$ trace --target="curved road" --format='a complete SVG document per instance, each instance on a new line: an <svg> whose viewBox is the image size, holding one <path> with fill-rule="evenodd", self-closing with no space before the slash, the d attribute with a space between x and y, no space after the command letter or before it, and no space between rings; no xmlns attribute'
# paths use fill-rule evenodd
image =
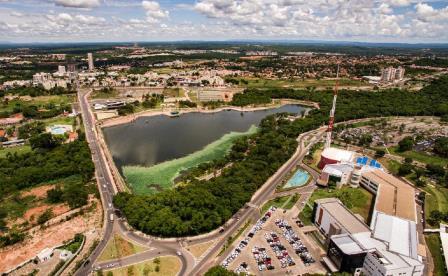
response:
<svg viewBox="0 0 448 276"><path fill-rule="evenodd" d="M322 137L325 131L325 127L302 134L298 139L299 145L298 149L291 159L286 163L255 193L250 202L225 224L223 232L215 231L211 233L194 237L178 239L159 239L130 230L126 225L123 218L117 218L113 204L113 196L116 191L110 169L97 138L94 116L90 109L88 99L90 90L79 90L78 96L86 132L86 138L92 152L93 160L96 170L96 175L103 206L105 211L103 233L103 238L99 244L93 251L86 262L77 270L76 275L89 275L93 270L125 266L140 262L160 256L171 255L178 256L182 263L182 268L178 275L195 275L203 273L213 264L213 260L218 251L232 234L240 228L245 221L250 218L257 220L260 216L259 207L273 195L276 187L286 175L300 163L310 147ZM150 250L122 258L101 263L95 264L96 260L104 249L108 241L115 233L119 233L131 241L151 248ZM192 245L209 241L220 239L199 262L183 247L182 243ZM115 218L113 222L109 219L111 215Z"/></svg>

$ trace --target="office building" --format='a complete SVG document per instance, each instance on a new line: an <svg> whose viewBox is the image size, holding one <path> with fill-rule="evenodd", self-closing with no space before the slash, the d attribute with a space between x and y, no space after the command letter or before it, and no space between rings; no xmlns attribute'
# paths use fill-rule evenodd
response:
<svg viewBox="0 0 448 276"><path fill-rule="evenodd" d="M94 70L94 66L93 55L92 53L88 53L87 55L88 59L88 65L89 71L93 71Z"/></svg>

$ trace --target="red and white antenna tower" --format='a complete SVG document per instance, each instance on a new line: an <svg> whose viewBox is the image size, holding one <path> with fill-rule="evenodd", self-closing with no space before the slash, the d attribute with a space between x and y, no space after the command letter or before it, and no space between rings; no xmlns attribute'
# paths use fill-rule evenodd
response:
<svg viewBox="0 0 448 276"><path fill-rule="evenodd" d="M330 116L328 125L326 137L325 148L329 148L331 144L332 133L334 122L334 118L336 106L337 96L338 92L339 78L339 63L337 67L337 72L336 81L333 93L334 97L333 96L333 101L332 108L330 112Z"/></svg>

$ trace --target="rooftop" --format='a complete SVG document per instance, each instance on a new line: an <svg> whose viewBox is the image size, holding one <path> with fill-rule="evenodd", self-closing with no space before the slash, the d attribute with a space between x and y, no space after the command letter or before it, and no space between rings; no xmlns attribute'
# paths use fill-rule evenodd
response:
<svg viewBox="0 0 448 276"><path fill-rule="evenodd" d="M378 189L375 206L376 211L412 221L416 221L415 193L413 188L397 178L380 170L374 170L364 173L362 176L371 181L378 184Z"/></svg>
<svg viewBox="0 0 448 276"><path fill-rule="evenodd" d="M337 221L341 228L345 229L348 233L352 233L369 232L370 230L368 226L361 219L356 216L349 210L345 206L342 202L335 198L327 198L314 201L323 208Z"/></svg>

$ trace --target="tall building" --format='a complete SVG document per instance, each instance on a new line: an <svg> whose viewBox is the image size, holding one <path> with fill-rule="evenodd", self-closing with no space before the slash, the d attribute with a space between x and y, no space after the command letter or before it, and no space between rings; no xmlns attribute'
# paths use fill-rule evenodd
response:
<svg viewBox="0 0 448 276"><path fill-rule="evenodd" d="M58 74L61 75L61 76L66 74L66 70L65 66L61 65L59 65L58 68Z"/></svg>
<svg viewBox="0 0 448 276"><path fill-rule="evenodd" d="M88 63L89 71L93 71L94 69L94 64L93 57L92 53L88 53L87 55L88 59Z"/></svg>
<svg viewBox="0 0 448 276"><path fill-rule="evenodd" d="M384 68L382 72L381 79L382 82L388 82L396 80L402 80L404 77L405 69L401 67L396 68L392 67L386 67L388 68Z"/></svg>

